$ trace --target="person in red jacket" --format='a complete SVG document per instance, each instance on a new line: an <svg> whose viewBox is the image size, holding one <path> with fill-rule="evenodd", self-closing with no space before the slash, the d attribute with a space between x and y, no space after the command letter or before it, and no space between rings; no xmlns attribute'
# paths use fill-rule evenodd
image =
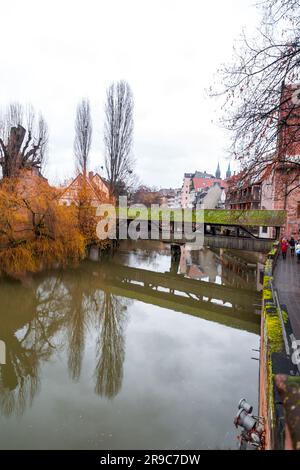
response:
<svg viewBox="0 0 300 470"><path fill-rule="evenodd" d="M288 247L288 243L286 238L283 238L281 241L280 245L281 249L282 257L285 261L287 252Z"/></svg>

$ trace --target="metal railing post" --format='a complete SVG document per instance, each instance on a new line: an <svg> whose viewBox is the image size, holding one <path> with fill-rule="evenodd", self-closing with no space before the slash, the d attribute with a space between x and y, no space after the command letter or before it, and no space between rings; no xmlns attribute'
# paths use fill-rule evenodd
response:
<svg viewBox="0 0 300 470"><path fill-rule="evenodd" d="M277 290L274 288L273 283L274 282L270 281L273 298L274 299L279 313L279 316L281 324L283 337L285 346L286 353L290 358L290 350L286 332L285 328L284 323L281 306L279 300Z"/></svg>

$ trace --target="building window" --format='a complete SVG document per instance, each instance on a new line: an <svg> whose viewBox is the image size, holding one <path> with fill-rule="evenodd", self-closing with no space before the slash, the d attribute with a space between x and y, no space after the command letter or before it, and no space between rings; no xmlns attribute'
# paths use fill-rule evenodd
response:
<svg viewBox="0 0 300 470"><path fill-rule="evenodd" d="M266 234L267 232L268 234L268 227L263 227L262 229L262 233Z"/></svg>

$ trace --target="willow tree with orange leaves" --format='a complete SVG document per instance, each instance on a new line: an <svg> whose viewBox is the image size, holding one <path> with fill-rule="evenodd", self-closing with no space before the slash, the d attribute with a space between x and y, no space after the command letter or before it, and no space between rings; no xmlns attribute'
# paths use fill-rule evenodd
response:
<svg viewBox="0 0 300 470"><path fill-rule="evenodd" d="M87 180L85 177L82 185L77 194L77 214L78 224L80 232L84 238L86 244L88 245L93 243L97 243L98 240L96 234L97 219L96 216L96 207L93 206L92 201L92 196L90 187L88 185Z"/></svg>
<svg viewBox="0 0 300 470"><path fill-rule="evenodd" d="M70 263L78 263L85 255L85 241L79 229L77 213L76 208L58 205L58 194L56 189L50 187L46 180L25 171L16 178L6 178L1 181L0 190L0 272L15 276L19 276L29 272L36 272L55 265L65 266Z"/></svg>

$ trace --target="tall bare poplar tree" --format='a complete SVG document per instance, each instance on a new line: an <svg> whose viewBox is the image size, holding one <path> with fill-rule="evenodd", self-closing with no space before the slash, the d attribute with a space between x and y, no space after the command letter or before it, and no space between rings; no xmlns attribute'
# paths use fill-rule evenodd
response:
<svg viewBox="0 0 300 470"><path fill-rule="evenodd" d="M75 124L75 131L74 150L76 161L76 166L78 171L83 173L84 176L86 176L88 164L89 154L91 144L92 134L92 123L90 111L90 105L88 99L82 99L77 108Z"/></svg>
<svg viewBox="0 0 300 470"><path fill-rule="evenodd" d="M132 154L133 132L134 125L133 118L133 106L134 108L133 95L130 87L126 80L111 84L107 91L107 100L105 108L105 122L104 133L105 155L105 163L111 194L116 197L121 193L126 191L131 181L133 173L134 161Z"/></svg>
<svg viewBox="0 0 300 470"><path fill-rule="evenodd" d="M2 169L2 178L17 176L19 171L23 169L32 168L41 169L45 163L47 151L48 137L48 130L47 125L44 119L41 115L37 118L34 110L31 106L24 108L20 103L11 103L4 112L0 113L0 165Z"/></svg>

